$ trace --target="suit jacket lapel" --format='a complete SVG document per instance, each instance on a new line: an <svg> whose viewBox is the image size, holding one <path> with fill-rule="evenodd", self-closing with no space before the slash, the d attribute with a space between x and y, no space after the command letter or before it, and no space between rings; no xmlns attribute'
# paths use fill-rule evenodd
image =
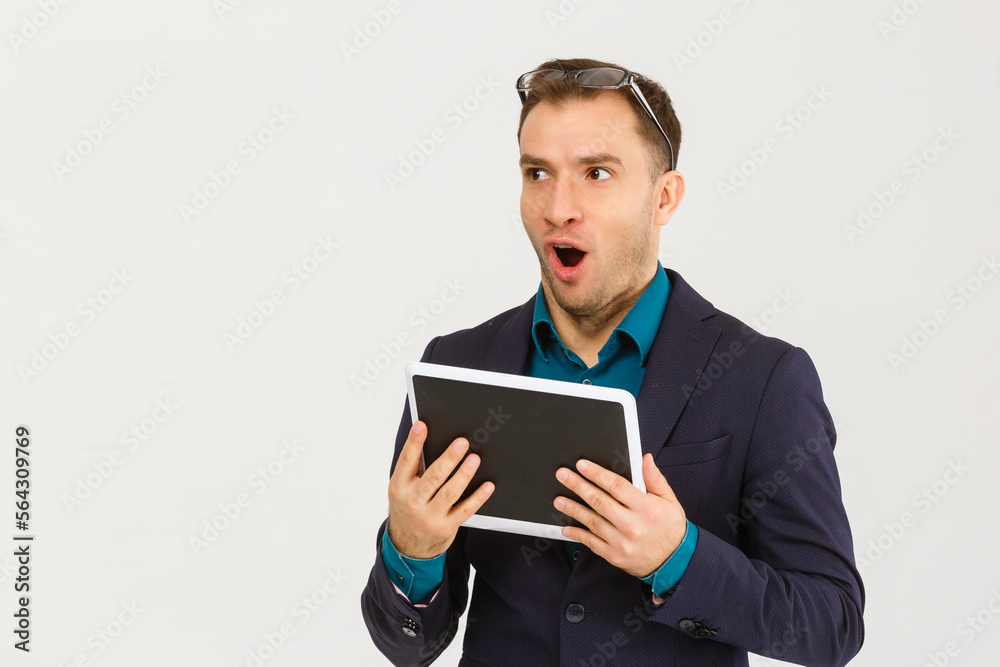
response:
<svg viewBox="0 0 1000 667"><path fill-rule="evenodd" d="M671 282L671 291L662 320L649 355L646 369L637 400L637 406L643 453L657 454L664 445L687 404L691 394L690 389L696 386L721 333L721 329L712 325L710 320L717 312L713 305L699 294L676 272L670 269L665 269Z"/></svg>
<svg viewBox="0 0 1000 667"><path fill-rule="evenodd" d="M529 345L533 343L531 335L531 327L533 319L535 296L532 296L527 302L520 307L513 317L503 324L494 341L483 363L485 369L497 372L520 375L524 373L528 358Z"/></svg>

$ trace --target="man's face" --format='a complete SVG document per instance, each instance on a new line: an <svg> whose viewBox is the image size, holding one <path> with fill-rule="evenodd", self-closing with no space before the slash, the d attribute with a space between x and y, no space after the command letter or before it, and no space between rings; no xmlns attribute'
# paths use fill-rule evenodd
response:
<svg viewBox="0 0 1000 667"><path fill-rule="evenodd" d="M637 121L630 105L618 95L605 93L591 100L568 102L558 109L544 102L532 109L523 123L520 139L522 186L520 205L523 224L540 262L543 285L551 309L553 298L559 307L574 318L596 317L602 320L631 305L651 278L651 268L656 262L658 234L654 234L654 188L650 177L649 154L636 130Z"/></svg>

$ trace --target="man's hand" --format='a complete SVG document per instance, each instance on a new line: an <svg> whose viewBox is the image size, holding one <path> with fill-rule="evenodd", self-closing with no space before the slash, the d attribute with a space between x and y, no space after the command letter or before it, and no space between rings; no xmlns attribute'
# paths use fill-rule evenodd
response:
<svg viewBox="0 0 1000 667"><path fill-rule="evenodd" d="M479 465L480 457L471 453L451 479L447 479L470 446L466 438L456 438L442 455L420 475L419 471L422 449L426 436L426 425L418 420L413 426L399 456L388 486L389 514L387 529L392 543L402 555L413 558L432 558L444 552L456 538L458 527L484 504L494 489L492 482L485 482L471 495L459 504L454 504L464 492Z"/></svg>
<svg viewBox="0 0 1000 667"><path fill-rule="evenodd" d="M645 577L657 570L681 543L686 529L686 516L669 485L655 464L651 453L643 456L643 478L648 492L644 494L628 480L592 462L581 459L576 465L584 477L562 467L556 473L557 479L587 503L590 508L559 495L554 501L554 506L589 529L567 526L562 529L563 535L580 542L613 565L637 577Z"/></svg>

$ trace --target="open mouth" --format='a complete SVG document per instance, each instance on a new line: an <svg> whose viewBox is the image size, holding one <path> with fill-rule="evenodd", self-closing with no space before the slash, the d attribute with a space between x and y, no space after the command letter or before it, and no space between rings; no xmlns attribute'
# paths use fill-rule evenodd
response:
<svg viewBox="0 0 1000 667"><path fill-rule="evenodd" d="M576 267L587 253L574 247L566 245L556 245L554 248L556 255L563 266L570 268Z"/></svg>

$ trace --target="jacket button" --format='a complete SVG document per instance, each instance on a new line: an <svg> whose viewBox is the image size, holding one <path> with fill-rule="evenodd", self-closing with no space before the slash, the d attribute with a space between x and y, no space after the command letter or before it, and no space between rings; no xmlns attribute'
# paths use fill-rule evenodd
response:
<svg viewBox="0 0 1000 667"><path fill-rule="evenodd" d="M572 560L574 561L578 560L579 554L580 549L577 549L572 552Z"/></svg>
<svg viewBox="0 0 1000 667"><path fill-rule="evenodd" d="M707 628L701 627L696 630L694 634L695 638L707 638L712 636L713 632Z"/></svg>
<svg viewBox="0 0 1000 667"><path fill-rule="evenodd" d="M679 628L683 630L689 630L695 627L695 622L690 619L682 619L679 623Z"/></svg>
<svg viewBox="0 0 1000 667"><path fill-rule="evenodd" d="M572 604L567 607L565 615L567 619L572 623L579 623L585 618L585 610L583 606L579 604Z"/></svg>
<svg viewBox="0 0 1000 667"><path fill-rule="evenodd" d="M410 637L417 637L417 630L419 630L419 625L412 619L404 616L402 629L405 634Z"/></svg>

